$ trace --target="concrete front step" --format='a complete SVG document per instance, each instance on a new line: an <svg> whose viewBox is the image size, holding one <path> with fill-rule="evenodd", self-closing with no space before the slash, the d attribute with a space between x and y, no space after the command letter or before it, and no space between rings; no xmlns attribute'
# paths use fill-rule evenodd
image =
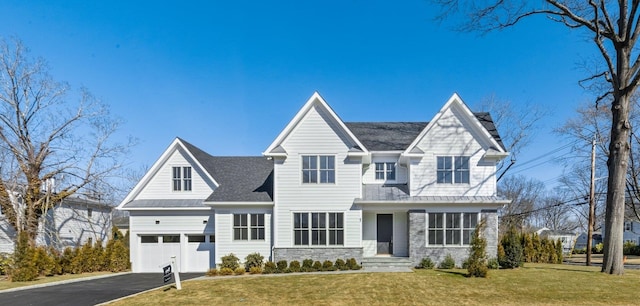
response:
<svg viewBox="0 0 640 306"><path fill-rule="evenodd" d="M397 268L401 267L412 268L412 261L407 257L368 257L362 259L362 264L363 268Z"/></svg>

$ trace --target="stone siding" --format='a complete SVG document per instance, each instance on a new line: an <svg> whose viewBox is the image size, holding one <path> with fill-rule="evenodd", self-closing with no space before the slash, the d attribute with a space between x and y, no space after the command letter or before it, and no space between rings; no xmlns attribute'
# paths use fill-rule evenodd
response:
<svg viewBox="0 0 640 306"><path fill-rule="evenodd" d="M457 266L461 267L463 262L468 258L469 252L469 247L465 246L441 247L426 247L426 212L422 210L412 210L408 212L409 216L409 256L415 266L424 258L428 257L437 264L441 262L449 253L455 261ZM485 219L487 225L484 232L484 236L487 240L487 254L489 258L494 258L497 254L498 230L498 224L497 211L493 210L488 210L481 213L482 218Z"/></svg>
<svg viewBox="0 0 640 306"><path fill-rule="evenodd" d="M362 262L363 248L313 248L274 248L274 261L286 260L289 262L296 260L301 262L305 259L310 259L321 262L328 260L334 262L338 259L346 260L354 257L358 263Z"/></svg>

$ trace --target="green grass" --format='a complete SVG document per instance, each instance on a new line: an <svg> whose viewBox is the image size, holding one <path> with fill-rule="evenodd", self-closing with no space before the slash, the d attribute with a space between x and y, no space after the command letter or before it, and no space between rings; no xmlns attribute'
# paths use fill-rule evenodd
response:
<svg viewBox="0 0 640 306"><path fill-rule="evenodd" d="M12 282L4 278L0 279L0 290L10 289L15 288L34 285L68 280L88 277L102 275L107 274L111 274L111 272L93 272L95 273L72 274L57 275L48 277L39 277L36 281L22 282Z"/></svg>
<svg viewBox="0 0 640 306"><path fill-rule="evenodd" d="M640 271L627 270L624 276L607 275L599 272L599 268L566 265L528 264L523 268L512 270L490 270L489 278L483 279L465 277L466 270L418 270L414 273L381 273L327 274L317 273L279 276L220 277L184 282L180 292L173 288L157 290L120 301L114 305L182 305L242 304L255 305L272 304L276 305L285 304L377 305L381 304L474 305L628 305L639 303Z"/></svg>

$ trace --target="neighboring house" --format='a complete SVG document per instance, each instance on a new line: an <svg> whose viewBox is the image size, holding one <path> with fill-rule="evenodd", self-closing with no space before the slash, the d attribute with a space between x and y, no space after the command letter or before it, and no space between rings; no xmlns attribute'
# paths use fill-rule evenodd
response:
<svg viewBox="0 0 640 306"><path fill-rule="evenodd" d="M640 246L640 222L636 221L624 220L623 237L623 242L628 243L633 243ZM604 231L604 223L601 227L602 231L602 239L604 240L606 234Z"/></svg>
<svg viewBox="0 0 640 306"><path fill-rule="evenodd" d="M319 94L315 93L260 157L214 157L177 137L117 208L130 212L130 238L132 268L134 272L159 272L159 266L175 256L180 271L204 271L221 263L221 256L233 253L242 261L249 253L258 252L270 260L334 260L355 257L358 261L375 256L405 257L415 264L427 256L438 263L450 253L460 265L467 256L471 234L479 221L485 220L484 236L487 240L489 257L496 257L498 228L497 210L509 201L496 196L496 164L508 155L488 113L473 113L455 93L430 122L343 122Z"/></svg>
<svg viewBox="0 0 640 306"><path fill-rule="evenodd" d="M72 196L63 200L62 203L50 209L43 214L40 224L39 233L35 240L37 245L52 246L62 251L65 247L76 247L84 244L89 241L93 242L101 240L105 243L109 237L111 229L111 216L112 206L93 200ZM11 254L14 249L14 244L16 233L10 224L6 221L4 216L0 213L0 253L6 252Z"/></svg>
<svg viewBox="0 0 640 306"><path fill-rule="evenodd" d="M575 244L578 236L575 232L558 230L552 230L548 228L544 227L535 231L539 236L543 238L547 238L555 242L558 240L562 241L563 251L564 254L570 254Z"/></svg>
<svg viewBox="0 0 640 306"><path fill-rule="evenodd" d="M573 247L577 250L586 250L587 246L587 241L588 233L584 232L578 236L576 240L575 247ZM595 230L592 234L592 247L595 247L598 243L602 243L602 236L601 232Z"/></svg>

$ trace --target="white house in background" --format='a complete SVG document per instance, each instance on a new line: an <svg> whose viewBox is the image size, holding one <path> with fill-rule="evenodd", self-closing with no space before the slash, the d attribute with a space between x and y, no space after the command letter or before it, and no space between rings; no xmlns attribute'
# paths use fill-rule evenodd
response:
<svg viewBox="0 0 640 306"><path fill-rule="evenodd" d="M496 256L498 227L497 210L510 201L496 197L496 164L508 155L488 113L473 113L455 93L429 122L343 122L319 94L315 93L263 153L256 157L219 157L210 155L180 138L176 138L117 208L130 212L131 259L133 272L159 272L158 266L176 256L180 271L204 271L221 263L221 256L233 253L242 260L250 253L258 252L272 261L313 259L334 261L339 258L354 258L361 261L379 256L403 258L414 264L428 256L437 262L450 253L459 264L467 257L471 232L482 218L487 223L484 231L490 256Z"/></svg>
<svg viewBox="0 0 640 306"><path fill-rule="evenodd" d="M537 230L536 232L539 236L543 238L547 238L555 242L558 240L562 241L563 251L564 254L570 254L575 246L578 236L578 234L574 232L570 231L552 230L546 227Z"/></svg>
<svg viewBox="0 0 640 306"><path fill-rule="evenodd" d="M60 250L69 247L76 247L84 244L89 241L94 242L101 239L105 244L109 237L111 229L111 216L112 206L93 200L72 196L63 200L62 203L49 210L43 215L36 241L38 245L52 246ZM12 253L14 250L14 243L16 236L16 232L0 212L0 253Z"/></svg>

